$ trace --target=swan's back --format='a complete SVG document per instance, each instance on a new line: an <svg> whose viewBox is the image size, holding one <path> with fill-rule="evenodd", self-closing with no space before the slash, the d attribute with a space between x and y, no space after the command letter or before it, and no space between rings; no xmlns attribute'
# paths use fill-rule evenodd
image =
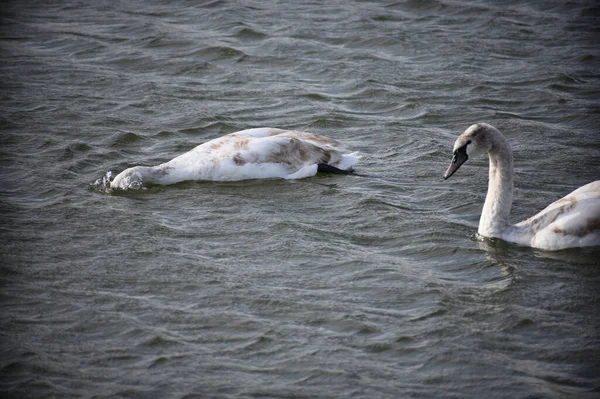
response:
<svg viewBox="0 0 600 399"><path fill-rule="evenodd" d="M308 132L270 128L253 128L231 133L220 138L222 139L243 137L248 138L283 137L292 138L304 141L325 149L330 149L338 151L345 151L347 148L345 144L331 138Z"/></svg>

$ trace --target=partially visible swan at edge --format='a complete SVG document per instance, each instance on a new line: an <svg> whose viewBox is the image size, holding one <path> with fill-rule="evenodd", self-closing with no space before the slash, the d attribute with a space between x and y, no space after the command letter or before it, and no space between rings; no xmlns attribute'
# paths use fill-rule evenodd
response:
<svg viewBox="0 0 600 399"><path fill-rule="evenodd" d="M499 130L488 124L480 123L471 126L460 135L455 142L452 161L444 175L444 179L451 177L468 158L487 153L489 157L489 176L488 191L479 224L478 233L483 236L500 238L506 241L547 250L558 250L573 247L593 246L600 245L600 179L579 188L568 195L554 202L537 214L512 226L508 220L513 198L513 156L509 143Z"/></svg>
<svg viewBox="0 0 600 399"><path fill-rule="evenodd" d="M357 152L347 153L343 143L326 137L311 133L271 128L256 128L239 131L217 138L202 144L168 162L152 167L137 166L126 169L116 176L109 186L114 189L125 189L140 188L145 184L167 185L189 180L198 181L232 181L271 178L298 179L313 176L319 171L348 174L352 172L352 167L360 158Z"/></svg>

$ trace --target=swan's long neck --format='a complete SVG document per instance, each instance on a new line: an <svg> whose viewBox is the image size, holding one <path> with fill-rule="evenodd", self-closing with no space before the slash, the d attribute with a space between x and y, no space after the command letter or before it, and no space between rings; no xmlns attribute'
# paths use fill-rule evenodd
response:
<svg viewBox="0 0 600 399"><path fill-rule="evenodd" d="M502 237L502 234L510 224L508 220L511 208L513 196L513 158L510 146L504 137L500 136L496 136L492 147L488 154L489 156L489 177L488 190L479 225L478 231L480 235L491 237Z"/></svg>
<svg viewBox="0 0 600 399"><path fill-rule="evenodd" d="M141 174L143 182L147 184L160 184L161 182L161 174L156 172L156 167L150 167L138 166L137 171Z"/></svg>
<svg viewBox="0 0 600 399"><path fill-rule="evenodd" d="M139 176L144 184L168 184L169 173L169 169L164 167L164 164L160 164L162 165L148 167L144 166L138 166L131 168L131 174L135 176L133 180L137 180L138 176Z"/></svg>

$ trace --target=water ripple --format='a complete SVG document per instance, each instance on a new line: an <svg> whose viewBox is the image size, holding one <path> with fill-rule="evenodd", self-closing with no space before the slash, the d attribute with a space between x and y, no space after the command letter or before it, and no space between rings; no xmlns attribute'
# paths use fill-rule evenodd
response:
<svg viewBox="0 0 600 399"><path fill-rule="evenodd" d="M10 2L3 5L0 34L2 94L0 98L0 316L2 325L0 390L7 396L80 397L262 397L481 397L496 391L507 397L594 397L598 386L598 251L593 249L548 253L476 236L488 175L485 160L470 160L451 181L442 180L457 134L473 122L486 121L500 127L514 147L516 176L514 220L538 212L546 203L599 176L597 8L584 1L527 3L508 1L501 4L427 0L369 2L283 3L246 2L243 7L227 1L151 3L91 4ZM319 176L299 181L189 182L124 194L108 190L109 171L164 162L214 137L259 125L308 130L341 140L364 155L354 176Z"/></svg>

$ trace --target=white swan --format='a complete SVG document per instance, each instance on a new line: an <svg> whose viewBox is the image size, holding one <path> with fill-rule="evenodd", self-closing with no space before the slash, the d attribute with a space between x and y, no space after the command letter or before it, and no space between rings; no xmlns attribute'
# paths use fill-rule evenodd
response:
<svg viewBox="0 0 600 399"><path fill-rule="evenodd" d="M332 139L311 133L270 128L255 128L232 133L212 140L200 145L168 162L152 167L137 166L129 168L114 177L110 184L111 189L125 189L140 188L145 184L167 185L189 180L234 181L249 179L277 178L296 179L313 176L319 171L338 173L351 173L352 167L359 159L358 152L347 153L345 144Z"/></svg>
<svg viewBox="0 0 600 399"><path fill-rule="evenodd" d="M600 245L600 179L579 188L563 198L553 203L537 214L515 225L511 225L508 221L513 195L513 158L510 146L505 137L495 128L488 124L480 123L471 126L460 135L455 142L452 162L443 176L448 180L468 158L487 153L489 157L489 178L488 191L479 224L478 233L483 236L500 238L506 241L547 250L556 250L573 247L593 246Z"/></svg>

